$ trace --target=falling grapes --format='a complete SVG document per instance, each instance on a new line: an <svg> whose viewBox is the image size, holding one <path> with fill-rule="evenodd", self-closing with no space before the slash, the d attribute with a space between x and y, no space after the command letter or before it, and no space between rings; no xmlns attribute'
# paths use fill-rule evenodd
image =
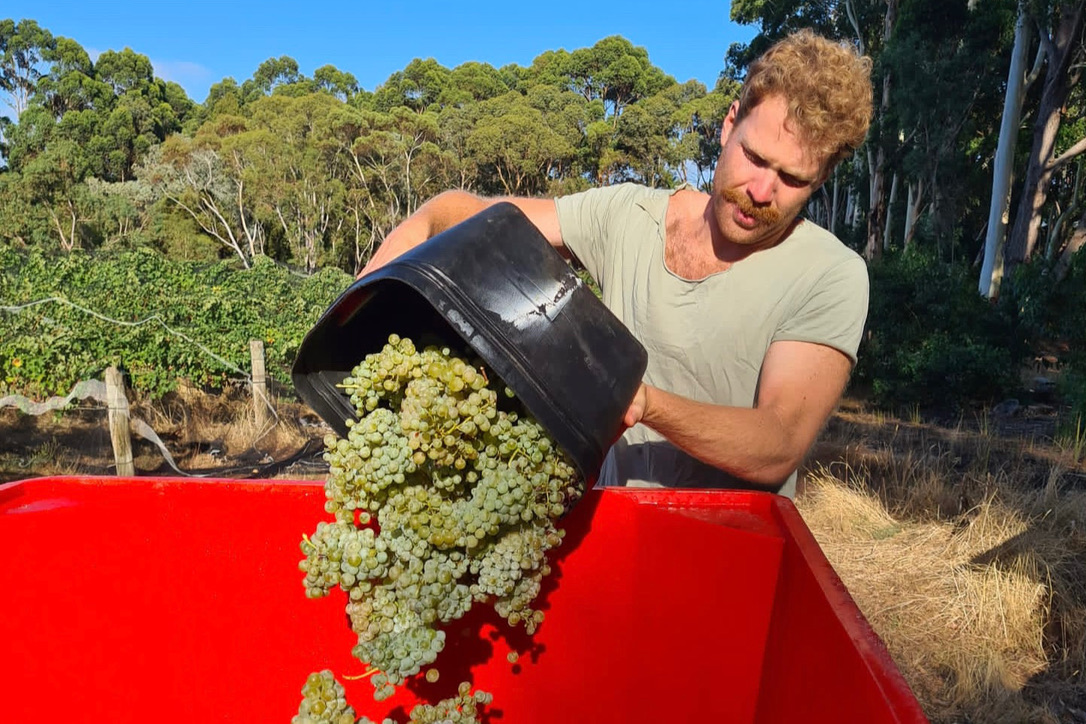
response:
<svg viewBox="0 0 1086 724"><path fill-rule="evenodd" d="M376 724L366 716L356 719L355 712L345 701L345 690L341 683L335 679L331 671L324 670L317 673L310 674L302 690L303 698L298 715L292 718L291 724ZM433 705L421 704L414 707L406 724L474 724L479 721L477 716L479 708L490 703L493 697L487 692L472 691L469 683L463 682L459 687L457 696L445 699ZM396 724L394 720L385 717L380 724Z"/></svg>
<svg viewBox="0 0 1086 724"><path fill-rule="evenodd" d="M510 390L446 348L417 349L412 341L393 334L380 352L368 355L341 384L358 413L345 437L327 436L325 458L329 465L325 508L335 519L321 522L301 544L306 595L321 598L337 585L347 593L346 611L357 640L352 654L369 667L376 700L387 699L404 680L427 669L427 676L446 642L442 626L465 615L474 604L489 604L512 625L523 625L530 635L543 622L543 612L532 607L548 572L547 553L561 543L564 533L555 524L581 497L584 485L566 456L533 418L516 410ZM489 695L462 684L458 697L412 710L411 722L476 722L475 707L489 702ZM471 718L452 718L448 711L467 712Z"/></svg>
<svg viewBox="0 0 1086 724"><path fill-rule="evenodd" d="M317 673L310 674L302 690L303 698L298 715L292 718L291 724L355 724L355 712L345 701L345 691L341 683L335 680L331 671L324 670Z"/></svg>

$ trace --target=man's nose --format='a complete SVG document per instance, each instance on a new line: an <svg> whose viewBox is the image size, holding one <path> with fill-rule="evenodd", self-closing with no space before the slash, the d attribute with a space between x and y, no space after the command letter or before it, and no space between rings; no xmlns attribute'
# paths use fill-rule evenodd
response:
<svg viewBox="0 0 1086 724"><path fill-rule="evenodd" d="M768 169L759 169L747 186L747 191L754 203L760 205L771 203L775 182L775 173Z"/></svg>

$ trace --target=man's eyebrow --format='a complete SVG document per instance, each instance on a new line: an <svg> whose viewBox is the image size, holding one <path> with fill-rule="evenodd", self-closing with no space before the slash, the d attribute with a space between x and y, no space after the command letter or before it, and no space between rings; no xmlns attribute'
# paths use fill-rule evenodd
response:
<svg viewBox="0 0 1086 724"><path fill-rule="evenodd" d="M781 167L775 167L779 175L788 179L801 184L809 184L813 183L817 176L811 177L803 173L794 171ZM745 140L740 140L739 145L747 155L761 162L766 163L766 158L751 148Z"/></svg>

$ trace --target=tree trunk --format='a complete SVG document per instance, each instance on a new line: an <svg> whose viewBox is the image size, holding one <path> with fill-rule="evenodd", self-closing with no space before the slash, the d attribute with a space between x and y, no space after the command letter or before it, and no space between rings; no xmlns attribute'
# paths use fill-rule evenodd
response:
<svg viewBox="0 0 1086 724"><path fill-rule="evenodd" d="M909 188L906 212L905 229L903 246L907 249L911 247L915 237L916 229L916 225L922 212L924 195L924 185L922 179L918 179L915 184L909 184Z"/></svg>
<svg viewBox="0 0 1086 724"><path fill-rule="evenodd" d="M871 170L870 199L870 209L867 221L867 238L864 256L869 261L878 257L881 252L880 238L885 219L886 203L883 192L884 182L885 151L880 147L876 153L877 160L873 160L869 152L869 166Z"/></svg>
<svg viewBox="0 0 1086 724"><path fill-rule="evenodd" d="M828 229L831 233L836 235L836 221L838 216L839 202L839 173L835 170L833 175L832 196L832 200L830 212Z"/></svg>
<svg viewBox="0 0 1086 724"><path fill-rule="evenodd" d="M1003 271L1002 256L1006 227L1009 217L1014 154L1018 133L1025 83L1025 60L1031 34L1031 20L1024 6L1020 1L1008 79L999 138L994 161L993 181L984 251L984 258L979 279L979 293L990 299L997 298Z"/></svg>
<svg viewBox="0 0 1086 724"><path fill-rule="evenodd" d="M1015 265L1029 261L1037 242L1041 220L1041 210L1047 200L1047 187L1053 172L1052 163L1056 139L1061 123L1062 110L1072 86L1071 71L1082 55L1083 2L1063 3L1060 8L1059 24L1051 39L1044 38L1048 64L1034 131L1033 141L1023 188L1006 251L1006 262L1009 272Z"/></svg>
<svg viewBox="0 0 1086 724"><path fill-rule="evenodd" d="M865 259L872 260L881 254L881 237L885 223L886 201L884 197L886 153L881 139L873 139L879 148L873 158L869 149L868 158L871 180L870 213L868 217L867 238L865 249ZM884 47L889 43L896 20L897 0L886 0L886 12L884 16L883 41ZM878 119L881 124L887 117L890 104L891 77L888 68L884 73Z"/></svg>
<svg viewBox="0 0 1086 724"><path fill-rule="evenodd" d="M1065 279L1069 271L1074 256L1086 243L1086 212L1080 218L1075 230L1072 235L1068 243L1060 255L1054 269L1054 275L1058 284Z"/></svg>
<svg viewBox="0 0 1086 724"><path fill-rule="evenodd" d="M897 198L899 183L899 175L895 173L892 180L891 187L887 209L882 244L883 251L889 250L892 235L893 213L893 206Z"/></svg>
<svg viewBox="0 0 1086 724"><path fill-rule="evenodd" d="M1081 162L1075 172L1075 176L1071 198L1062 212L1058 213L1055 220L1050 224L1044 257L1047 261L1051 261L1059 250L1063 235L1063 229L1070 218L1078 212L1081 203L1083 190L1082 175L1082 167Z"/></svg>

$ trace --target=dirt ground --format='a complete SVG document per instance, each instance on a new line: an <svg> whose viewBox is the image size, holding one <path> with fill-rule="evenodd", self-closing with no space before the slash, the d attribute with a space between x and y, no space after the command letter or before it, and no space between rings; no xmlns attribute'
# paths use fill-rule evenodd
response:
<svg viewBox="0 0 1086 724"><path fill-rule="evenodd" d="M275 418L258 430L250 398L240 390L211 395L184 387L161 401L131 401L130 415L147 423L159 436L173 460L173 467L156 445L134 434L131 447L137 476L192 476L237 479L322 479L328 468L322 459L323 438L333 430L308 407L284 391L273 392ZM105 406L93 402L75 405L63 411L32 417L13 408L0 408L0 483L52 475L116 475L116 471ZM1057 410L1052 404L1012 405L1008 415L984 409L928 421L924 425L910 424L918 422L860 414L864 405L856 400L845 400L812 450L805 467L812 470L835 463L842 455L838 439L860 437L907 450L925 446L931 440L978 430L1000 436L1050 444L1056 434Z"/></svg>

